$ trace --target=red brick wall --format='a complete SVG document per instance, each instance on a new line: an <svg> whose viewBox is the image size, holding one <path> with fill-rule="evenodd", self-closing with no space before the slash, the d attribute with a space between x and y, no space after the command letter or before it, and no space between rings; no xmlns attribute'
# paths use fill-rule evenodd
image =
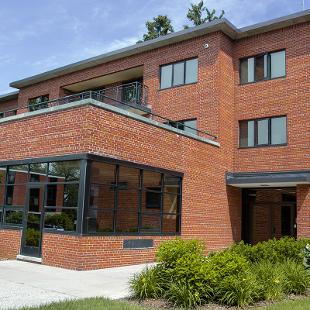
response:
<svg viewBox="0 0 310 310"><path fill-rule="evenodd" d="M235 63L235 102L236 108L235 121L235 171L273 171L310 169L309 155L310 151L310 124L309 120L310 84L310 50L309 46L310 36L310 23L308 23L247 38L240 40L234 45ZM266 147L246 149L238 149L238 120L271 116L287 115L288 125L288 145L280 147ZM238 59L242 57L251 56L259 53L275 51L286 48L286 77L245 85L239 85Z"/></svg>
<svg viewBox="0 0 310 310"><path fill-rule="evenodd" d="M305 237L309 238L310 236L310 186L308 185L300 185L298 186L297 187L297 231L298 237Z"/></svg>
<svg viewBox="0 0 310 310"><path fill-rule="evenodd" d="M18 255L20 250L21 232L20 230L19 230L0 229L0 260L3 259L15 259L17 255Z"/></svg>
<svg viewBox="0 0 310 310"><path fill-rule="evenodd" d="M94 107L88 106L34 117L1 125L0 138L9 135L14 136L14 140L9 139L7 144L0 151L1 160L28 158L86 152L90 152L157 167L184 172L183 191L182 220L182 236L186 238L198 238L205 241L209 250L227 246L236 240L240 240L239 228L234 227L240 220L239 206L234 204L241 202L234 197L230 198L230 193L235 194L237 190L232 191L226 187L224 175L226 170L226 161L221 155L221 148L216 147L155 127ZM49 264L58 265L66 264L64 258L69 250L68 267L70 260L75 260L74 255L78 255L82 240L79 246L71 246L68 237L57 235L59 247L57 251L53 250L53 259L44 253L49 239L46 239L42 255ZM132 255L132 264L141 259ZM94 243L104 239L93 237ZM100 260L101 253L92 255ZM173 153L169 150L178 150ZM14 141L20 141L18 145ZM71 251L76 251L73 255Z"/></svg>
<svg viewBox="0 0 310 310"><path fill-rule="evenodd" d="M18 107L18 99L12 99L10 100L5 101L1 102L0 103L0 113L3 112L10 110L12 110Z"/></svg>

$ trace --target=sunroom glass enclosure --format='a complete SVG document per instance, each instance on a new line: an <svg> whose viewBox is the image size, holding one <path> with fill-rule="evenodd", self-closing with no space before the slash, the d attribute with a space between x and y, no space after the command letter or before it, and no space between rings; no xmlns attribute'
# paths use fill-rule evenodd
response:
<svg viewBox="0 0 310 310"><path fill-rule="evenodd" d="M42 245L42 232L47 232L63 234L108 235L133 235L137 234L152 235L159 234L172 235L180 233L181 190L182 174L134 164L106 159L96 156L96 160L87 158L79 159L76 155L67 157L24 162L5 163L0 168L0 225L4 228L22 228L21 254L40 257Z"/></svg>

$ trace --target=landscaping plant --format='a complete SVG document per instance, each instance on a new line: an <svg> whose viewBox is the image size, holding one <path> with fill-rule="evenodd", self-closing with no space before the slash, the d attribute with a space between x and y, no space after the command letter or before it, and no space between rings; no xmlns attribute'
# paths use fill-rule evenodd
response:
<svg viewBox="0 0 310 310"><path fill-rule="evenodd" d="M131 280L131 287L134 297L139 299L152 298L163 298L175 306L187 309L196 307L210 302L214 302L231 306L244 306L265 300L280 300L288 294L304 294L310 286L310 273L305 267L309 268L310 246L304 247L309 240L296 240L292 238L284 238L262 242L252 246L242 242L220 252L210 253L206 258L203 244L196 240L183 240L179 239L162 243L156 253L157 265L153 267L146 269Z"/></svg>

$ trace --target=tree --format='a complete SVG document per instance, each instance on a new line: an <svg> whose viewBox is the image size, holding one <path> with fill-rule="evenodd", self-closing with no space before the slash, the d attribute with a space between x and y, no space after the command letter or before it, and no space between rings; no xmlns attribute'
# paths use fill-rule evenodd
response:
<svg viewBox="0 0 310 310"><path fill-rule="evenodd" d="M150 40L156 38L160 36L166 35L169 33L174 32L174 30L171 24L171 20L165 15L159 15L156 17L154 17L152 21L148 21L146 22L147 34L143 34L143 40L145 41Z"/></svg>
<svg viewBox="0 0 310 310"><path fill-rule="evenodd" d="M211 12L206 6L205 8L203 0L196 4L191 4L191 8L188 9L187 18L191 21L193 22L194 26L197 26L207 22L213 21L213 20L222 18L224 16L225 12L226 11L222 10L220 15L216 17L216 11L213 9ZM204 18L203 15L204 12L206 12L206 16ZM188 26L184 26L184 28L188 28Z"/></svg>

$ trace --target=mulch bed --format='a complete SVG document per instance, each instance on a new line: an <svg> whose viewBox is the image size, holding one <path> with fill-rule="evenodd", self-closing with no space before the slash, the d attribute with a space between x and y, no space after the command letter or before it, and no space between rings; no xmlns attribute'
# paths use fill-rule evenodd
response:
<svg viewBox="0 0 310 310"><path fill-rule="evenodd" d="M148 299L140 301L133 299L126 299L127 302L144 307L149 308L172 310L177 308L173 307L170 303L162 299ZM196 308L198 310L228 310L226 309L233 310L240 310L240 307L230 307L222 305L210 303L200 307ZM250 309L262 307L265 307L269 305L277 303L278 302L269 302L263 301L250 306L247 306L241 309ZM297 300L305 298L310 297L310 290L308 290L308 292L304 295L291 295L287 296L285 300Z"/></svg>

